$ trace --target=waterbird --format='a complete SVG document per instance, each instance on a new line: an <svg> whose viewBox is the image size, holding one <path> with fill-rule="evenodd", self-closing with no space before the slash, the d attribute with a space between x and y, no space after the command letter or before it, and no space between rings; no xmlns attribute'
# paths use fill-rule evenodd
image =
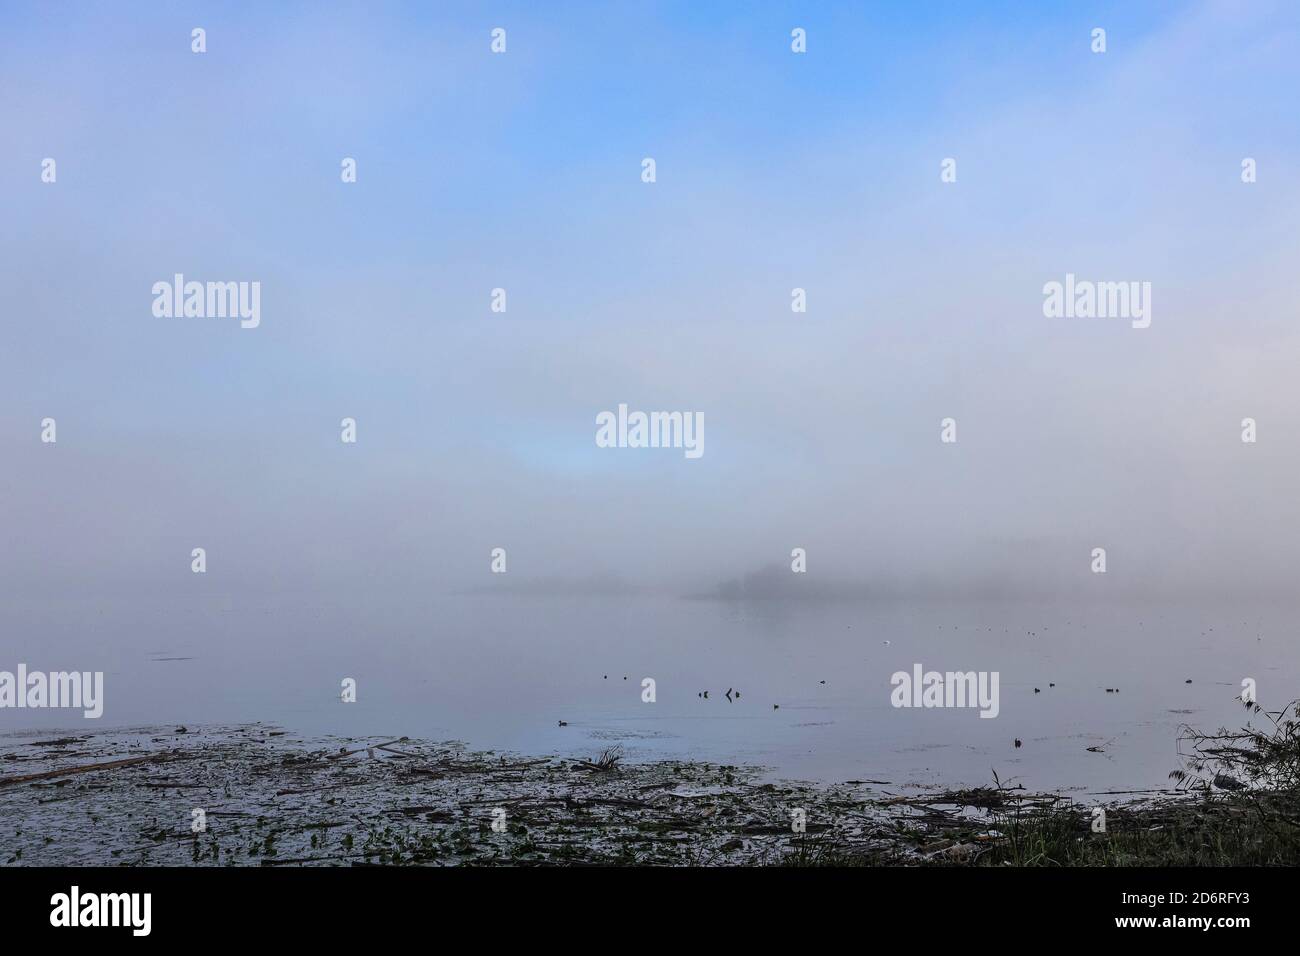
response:
<svg viewBox="0 0 1300 956"><path fill-rule="evenodd" d="M1014 738L1014 745L1018 750L1022 745L1022 741L1018 738Z"/></svg>
<svg viewBox="0 0 1300 956"><path fill-rule="evenodd" d="M773 704L773 708L774 710L779 709L779 704Z"/></svg>
<svg viewBox="0 0 1300 956"><path fill-rule="evenodd" d="M559 719L558 724L561 727L567 726L567 722Z"/></svg>

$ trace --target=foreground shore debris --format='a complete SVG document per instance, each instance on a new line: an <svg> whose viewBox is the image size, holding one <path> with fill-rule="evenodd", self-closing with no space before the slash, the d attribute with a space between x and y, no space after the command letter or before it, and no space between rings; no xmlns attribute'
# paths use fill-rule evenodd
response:
<svg viewBox="0 0 1300 956"><path fill-rule="evenodd" d="M1035 863L1021 854L1020 838L1039 820L1049 820L1060 836L1088 842L1090 809L1058 795L1034 795L1003 784L968 790L928 792L875 780L829 785L764 782L759 769L685 761L628 762L616 747L585 759L472 752L458 743L394 738L302 738L268 725L149 728L70 736L30 733L0 736L0 863L8 865L743 865ZM1113 821L1139 827L1164 826L1198 801L1172 790L1145 792L1107 810Z"/></svg>

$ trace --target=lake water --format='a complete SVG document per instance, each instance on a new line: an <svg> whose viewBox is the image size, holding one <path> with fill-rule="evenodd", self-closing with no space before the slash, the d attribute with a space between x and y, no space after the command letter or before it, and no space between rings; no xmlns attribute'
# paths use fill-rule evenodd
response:
<svg viewBox="0 0 1300 956"><path fill-rule="evenodd" d="M617 743L633 761L666 756L761 765L777 777L827 781L871 780L903 785L987 785L997 775L1032 789L1133 790L1168 786L1181 723L1207 729L1242 725L1241 680L1253 677L1265 708L1281 707L1300 689L1300 653L1293 609L1272 605L1089 605L989 602L732 602L637 596L434 596L422 602L215 599L200 606L173 601L7 603L0 611L4 669L105 671L105 726L263 721L305 734L382 735L461 740L476 748L589 756ZM938 671L999 671L1000 716L982 720L977 709L906 709L890 706L890 676L917 663ZM95 729L76 712L0 709L0 731L29 728ZM338 700L343 677L357 679L357 703ZM657 701L643 703L641 680L655 679Z"/></svg>

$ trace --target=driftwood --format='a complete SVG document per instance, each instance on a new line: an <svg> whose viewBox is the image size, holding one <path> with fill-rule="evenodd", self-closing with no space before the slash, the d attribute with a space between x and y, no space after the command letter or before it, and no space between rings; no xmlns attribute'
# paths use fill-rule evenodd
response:
<svg viewBox="0 0 1300 956"><path fill-rule="evenodd" d="M144 756L117 760L94 764L83 765L14 776L0 777L0 787L16 784L35 781L100 770L111 769L161 760L165 757L155 754Z"/></svg>
<svg viewBox="0 0 1300 956"><path fill-rule="evenodd" d="M366 782L362 780L355 780L342 783L332 784L300 789L288 789L277 791L273 796L299 795L316 793L329 790L352 787L363 785Z"/></svg>
<svg viewBox="0 0 1300 956"><path fill-rule="evenodd" d="M381 744L369 744L355 749L349 750L344 749L338 753L326 756L326 760L336 760L372 749L378 748L382 748L407 740L407 737L386 741Z"/></svg>
<svg viewBox="0 0 1300 956"><path fill-rule="evenodd" d="M400 757L410 759L418 759L416 755L404 752L387 745L377 745L374 749L382 750Z"/></svg>

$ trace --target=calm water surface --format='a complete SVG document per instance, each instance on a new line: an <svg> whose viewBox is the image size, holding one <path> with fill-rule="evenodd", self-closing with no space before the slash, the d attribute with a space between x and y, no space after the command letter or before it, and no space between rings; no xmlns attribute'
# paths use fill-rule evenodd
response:
<svg viewBox="0 0 1300 956"><path fill-rule="evenodd" d="M1092 605L986 602L720 602L657 597L540 597L475 595L436 597L414 604L278 599L250 603L226 597L203 602L8 603L0 610L1 668L104 670L106 677L104 725L264 721L306 734L413 736L461 740L477 748L589 756L618 743L632 760L667 756L764 765L773 776L827 781L874 780L899 785L988 785L994 772L1034 789L1124 790L1168 786L1180 724L1238 726L1247 718L1237 697L1243 677L1255 678L1265 707L1281 706L1300 689L1300 644L1293 635L1294 610L1273 605ZM982 720L975 709L894 709L889 676L918 662L927 669L1000 671L1000 715ZM38 727L94 728L68 711L2 710L0 731ZM359 700L347 705L337 699L342 678L356 678ZM641 679L656 680L657 702L642 703Z"/></svg>

